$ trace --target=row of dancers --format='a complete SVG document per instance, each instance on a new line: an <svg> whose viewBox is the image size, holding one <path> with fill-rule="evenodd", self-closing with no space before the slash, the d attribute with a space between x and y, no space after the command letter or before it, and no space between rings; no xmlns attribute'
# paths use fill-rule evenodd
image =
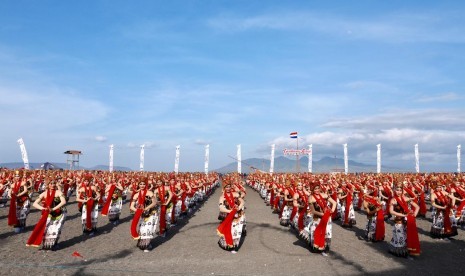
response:
<svg viewBox="0 0 465 276"><path fill-rule="evenodd" d="M405 257L419 256L421 252L420 244L416 222L416 217L425 217L428 209L426 202L430 202L432 222L430 233L433 238L449 240L447 239L458 234L457 227L465 223L465 176L455 174L335 174L268 174L258 172L248 175L246 184L258 192L264 200L279 217L280 225L289 226L296 230L300 237L306 241L313 252L320 253L326 256L329 252L332 238L332 221L339 221L342 227L349 228L356 224L355 211L363 211L368 220L365 230L365 239L374 242L384 241L385 237L385 221L390 219L393 223L392 238L389 244L389 250L393 255Z"/></svg>
<svg viewBox="0 0 465 276"><path fill-rule="evenodd" d="M8 225L12 226L17 233L24 231L31 205L42 212L39 220L26 243L27 246L39 247L43 249L57 249L58 242L67 214L67 206L71 195L76 192L76 200L81 217L83 234L93 236L98 230L97 226L99 215L108 217L110 223L118 224L124 202L129 201L130 212L133 216L130 228L130 234L141 250L147 251L151 250L151 241L157 236L165 236L169 228L176 225L177 221L194 212L197 206L208 197L219 184L219 176L215 173L206 174L196 173L144 173L124 172L112 173L97 171L62 171L58 172L30 171L14 171L5 169L0 172L0 191L1 205L6 206L9 201ZM36 193L38 197L32 201Z"/></svg>

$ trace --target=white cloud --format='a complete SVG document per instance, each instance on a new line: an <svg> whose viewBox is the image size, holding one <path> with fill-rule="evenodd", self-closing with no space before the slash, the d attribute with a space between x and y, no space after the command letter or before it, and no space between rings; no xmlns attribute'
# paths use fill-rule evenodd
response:
<svg viewBox="0 0 465 276"><path fill-rule="evenodd" d="M108 140L107 137L101 136L97 136L93 139L95 139L95 141L100 142L106 142Z"/></svg>
<svg viewBox="0 0 465 276"><path fill-rule="evenodd" d="M457 95L459 94L452 92L448 92L450 93L445 93L432 96L428 95L429 96L421 96L416 100L419 102L428 102L447 101L454 101L458 100L463 99L463 96Z"/></svg>
<svg viewBox="0 0 465 276"><path fill-rule="evenodd" d="M398 13L378 16L374 19L369 18L365 19L355 19L332 14L325 14L320 12L308 11L296 11L282 12L278 13L271 13L245 17L224 15L209 19L207 25L215 29L225 32L239 32L260 29L266 29L282 31L309 31L353 39L372 40L392 43L409 42L454 42L461 43L465 42L465 30L462 24L457 24L457 20L460 20L461 14L448 13L436 14L434 12L421 14Z"/></svg>
<svg viewBox="0 0 465 276"><path fill-rule="evenodd" d="M461 131L465 130L465 114L459 110L451 109L429 109L409 110L399 109L397 110L391 110L379 115L360 117L362 118L348 118L332 120L322 125L324 127L330 128L353 129L375 130L400 128L401 129L417 129L438 130Z"/></svg>

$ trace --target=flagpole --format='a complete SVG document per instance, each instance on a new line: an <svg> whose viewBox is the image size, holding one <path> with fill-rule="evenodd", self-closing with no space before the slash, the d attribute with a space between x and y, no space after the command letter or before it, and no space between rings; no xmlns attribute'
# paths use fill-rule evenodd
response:
<svg viewBox="0 0 465 276"><path fill-rule="evenodd" d="M299 155L300 155L298 151L299 149L298 141L299 137L297 135L296 141L297 145L297 149L296 162L296 171L298 174L300 170L299 165Z"/></svg>

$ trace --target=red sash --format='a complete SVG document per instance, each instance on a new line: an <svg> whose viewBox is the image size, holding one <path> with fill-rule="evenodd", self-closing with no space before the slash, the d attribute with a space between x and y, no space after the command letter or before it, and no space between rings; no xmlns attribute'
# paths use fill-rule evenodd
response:
<svg viewBox="0 0 465 276"><path fill-rule="evenodd" d="M407 217L407 250L408 248L410 254L413 255L420 255L421 252L420 245L416 223L416 221L415 217L411 214L407 204L403 199L396 196L395 197L395 198L400 207L403 209L404 213L408 214Z"/></svg>
<svg viewBox="0 0 465 276"><path fill-rule="evenodd" d="M360 188L358 195L358 201L357 208L360 209L361 209L363 201L363 197L364 193Z"/></svg>
<svg viewBox="0 0 465 276"><path fill-rule="evenodd" d="M8 218L8 225L10 226L14 226L18 225L18 221L16 213L16 208L17 194L21 185L20 186L20 182L18 182L13 185L11 193L11 198L9 211Z"/></svg>
<svg viewBox="0 0 465 276"><path fill-rule="evenodd" d="M328 223L330 216L330 211L325 203L325 200L319 195L315 194L313 195L318 205L320 206L321 210L324 210L324 214L319 223L314 232L314 242L313 247L316 249L320 250L324 250L325 249L326 241L325 239L327 223Z"/></svg>
<svg viewBox="0 0 465 276"><path fill-rule="evenodd" d="M116 188L116 185L112 184L109 190L106 201L102 209L101 214L103 216L107 216L108 214L109 209L112 199L113 194Z"/></svg>
<svg viewBox="0 0 465 276"><path fill-rule="evenodd" d="M382 209L377 210L376 221L375 240L378 241L384 240L385 236L385 234L384 213ZM365 197L365 199L368 203L373 205L377 208L381 206L381 205L378 201L374 199L369 197Z"/></svg>
<svg viewBox="0 0 465 276"><path fill-rule="evenodd" d="M299 231L302 231L304 228L304 216L306 212L308 203L308 201L306 197L305 193L302 193L299 191L296 192L299 194L299 198L301 198L302 199L304 203L304 208L303 206L299 212L298 223L298 227Z"/></svg>
<svg viewBox="0 0 465 276"><path fill-rule="evenodd" d="M86 187L85 189L86 197L89 198L90 198L86 203L86 230L91 230L92 228L92 222L91 215L93 210L94 204L94 200L92 196L92 191L91 187Z"/></svg>
<svg viewBox="0 0 465 276"><path fill-rule="evenodd" d="M425 200L425 194L422 190L420 193L419 204L420 209L419 210L420 215L425 216L427 212L427 208Z"/></svg>
<svg viewBox="0 0 465 276"><path fill-rule="evenodd" d="M450 202L448 198L440 193L435 192L434 194L436 195L437 199L441 205L445 205L443 206L447 208L443 211L444 220L443 218L444 224L444 232L445 234L449 234L452 233L452 225L450 219L450 215L451 207L449 203ZM439 210L437 211L441 211L443 210Z"/></svg>
<svg viewBox="0 0 465 276"><path fill-rule="evenodd" d="M457 209L456 216L457 217L461 217L462 211L464 209L465 205L465 200L461 202ZM458 194L460 195L461 199L465 199L465 191L458 187L455 188L455 189Z"/></svg>
<svg viewBox="0 0 465 276"><path fill-rule="evenodd" d="M274 190L271 186L270 197L270 205L273 205L274 203Z"/></svg>
<svg viewBox="0 0 465 276"><path fill-rule="evenodd" d="M52 189L54 190L48 191L47 192L47 196L43 207L46 209L42 210L42 214L38 222L35 226L26 244L26 246L28 246L39 247L41 244L44 237L44 234L46 226L47 219L50 212L49 209L50 208L55 197L55 194L56 190Z"/></svg>
<svg viewBox="0 0 465 276"><path fill-rule="evenodd" d="M131 223L131 235L134 239L138 239L141 237L140 236L137 230L137 227L139 223L140 218L144 210L145 204L145 199L147 192L146 188L145 190L141 191L139 191L139 195L137 203L138 204L137 209L134 215L133 219Z"/></svg>
<svg viewBox="0 0 465 276"><path fill-rule="evenodd" d="M226 245L229 248L234 246L233 241L231 227L232 229L232 223L234 219L235 215L237 211L235 207L236 207L234 199L234 197L230 191L230 196L226 193L224 193L224 197L228 203L229 206L232 210L220 224L217 228L217 232L220 236L224 237Z"/></svg>
<svg viewBox="0 0 465 276"><path fill-rule="evenodd" d="M349 216L350 206L352 203L352 192L348 189L341 187L341 188L347 195L345 199L345 211L343 224L348 225L349 223Z"/></svg>
<svg viewBox="0 0 465 276"><path fill-rule="evenodd" d="M173 195L171 201L173 204L171 215L171 222L173 225L176 221L176 217L175 214L177 201L178 199L176 193L175 186L170 186L171 191Z"/></svg>
<svg viewBox="0 0 465 276"><path fill-rule="evenodd" d="M220 236L224 237L225 241L227 247L232 247L234 246L233 241L231 230L233 221L237 210L234 208L226 217L220 224L217 228L217 232Z"/></svg>
<svg viewBox="0 0 465 276"><path fill-rule="evenodd" d="M159 231L160 235L163 235L165 233L166 229L166 205L164 205L166 199L165 198L165 188L163 184L160 191L160 188L158 188L158 192L160 200L161 206L159 222L160 226L159 227Z"/></svg>

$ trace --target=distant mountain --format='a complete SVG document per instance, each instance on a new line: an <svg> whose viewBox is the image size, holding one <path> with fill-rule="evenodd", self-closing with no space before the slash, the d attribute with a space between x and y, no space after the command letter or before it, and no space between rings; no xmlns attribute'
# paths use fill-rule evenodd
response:
<svg viewBox="0 0 465 276"><path fill-rule="evenodd" d="M317 161L313 160L312 167L312 171L315 173L319 173L339 171L339 172L344 171L344 160L342 159L329 157L325 157ZM241 171L244 173L249 173L253 168L268 172L270 168L270 160L261 158L252 158L248 159L242 160ZM296 172L297 168L296 159L291 159L281 156L274 159L274 172ZM371 165L357 162L352 160L348 160L348 164L349 172L376 172L376 165ZM214 171L222 173L235 172L237 171L237 162L233 162ZM304 172L308 171L308 157L304 155L299 161L300 172ZM382 166L381 170L384 172L399 172L403 171L403 169L390 167Z"/></svg>
<svg viewBox="0 0 465 276"><path fill-rule="evenodd" d="M107 165L98 165L90 168L86 168L89 170L94 170L109 171L109 166ZM127 167L115 166L113 168L114 171L131 171L133 170Z"/></svg>
<svg viewBox="0 0 465 276"><path fill-rule="evenodd" d="M10 163L0 163L0 167L4 168L13 169L20 169L24 167L24 163L20 162L12 162ZM81 166L80 165L79 169L90 170L97 170L108 171L110 166L106 165L98 165L88 168ZM54 165L56 169L65 169L69 168L68 164L66 163L57 163L49 162ZM114 166L114 171L131 171L133 170L127 167L118 166ZM40 169L42 164L45 164L43 163L29 163L30 169Z"/></svg>

